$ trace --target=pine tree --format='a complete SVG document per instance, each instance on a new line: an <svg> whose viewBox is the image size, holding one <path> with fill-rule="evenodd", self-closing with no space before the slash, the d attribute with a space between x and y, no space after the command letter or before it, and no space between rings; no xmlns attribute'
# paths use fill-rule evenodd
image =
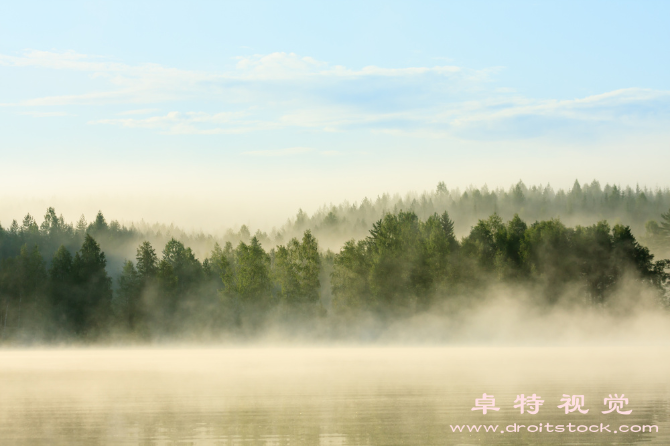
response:
<svg viewBox="0 0 670 446"><path fill-rule="evenodd" d="M144 241L138 248L136 253L137 273L143 282L146 282L155 277L158 271L158 261L156 253L150 242Z"/></svg>
<svg viewBox="0 0 670 446"><path fill-rule="evenodd" d="M74 329L74 315L77 311L79 294L74 285L73 264L73 258L70 252L62 244L53 256L49 271L49 295L54 322L58 331L64 333Z"/></svg>
<svg viewBox="0 0 670 446"><path fill-rule="evenodd" d="M142 280L136 269L131 261L126 261L124 265L121 273L117 280L118 286L117 311L126 322L131 330L135 328L140 317L140 301L142 290Z"/></svg>
<svg viewBox="0 0 670 446"><path fill-rule="evenodd" d="M665 213L661 214L661 221L659 225L661 234L665 236L666 237L670 238L670 209Z"/></svg>
<svg viewBox="0 0 670 446"><path fill-rule="evenodd" d="M73 276L77 290L78 298L75 303L72 313L73 324L76 332L81 333L102 329L110 317L112 295L111 278L107 275L105 254L101 250L99 245L90 235L86 234L82 247L75 255L72 266Z"/></svg>

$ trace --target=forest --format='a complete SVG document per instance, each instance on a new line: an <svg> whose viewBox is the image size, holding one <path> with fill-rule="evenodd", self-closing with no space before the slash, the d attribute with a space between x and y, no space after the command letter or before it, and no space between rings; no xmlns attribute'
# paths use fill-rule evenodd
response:
<svg viewBox="0 0 670 446"><path fill-rule="evenodd" d="M480 299L496 284L509 284L531 290L537 305L550 308L568 300L582 308L606 308L617 303L611 297L623 287L656 294L659 311L667 311L670 261L654 257L670 249L670 191L598 186L597 181L581 187L577 181L570 191L515 185L508 190L471 189L463 192L450 190L441 182L434 192L403 198L384 196L357 204L325 207L309 217L302 211L279 230L252 235L246 226L221 236L185 233L174 227L108 223L101 211L89 225L83 217L72 225L50 207L39 225L31 214L0 229L0 342L138 341L215 338L248 339L274 326L311 328L334 323L343 331L358 318L372 316L388 322L415 314L445 311L445 304ZM332 242L344 238L338 248L331 250Z"/></svg>

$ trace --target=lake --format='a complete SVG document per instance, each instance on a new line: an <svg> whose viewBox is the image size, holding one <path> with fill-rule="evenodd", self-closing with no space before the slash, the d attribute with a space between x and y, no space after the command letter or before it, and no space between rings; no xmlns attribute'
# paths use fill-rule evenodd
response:
<svg viewBox="0 0 670 446"><path fill-rule="evenodd" d="M234 347L18 349L0 349L0 444L96 445L100 444L293 445L584 444L670 444L669 404L670 350L666 347L597 345L585 347L479 347L475 346L447 347ZM517 404L522 393L526 399L524 406ZM556 432L557 426L564 426L564 432ZM533 400L544 401L536 407Z"/></svg>

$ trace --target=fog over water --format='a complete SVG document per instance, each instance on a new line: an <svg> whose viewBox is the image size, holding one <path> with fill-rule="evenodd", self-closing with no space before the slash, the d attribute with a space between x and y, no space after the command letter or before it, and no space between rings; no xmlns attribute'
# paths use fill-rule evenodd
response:
<svg viewBox="0 0 670 446"><path fill-rule="evenodd" d="M507 189L450 190L440 182L435 191L329 206L310 214L300 211L280 228L267 232L244 226L217 234L189 233L174 226L139 223L127 227L100 213L93 220L68 223L50 208L43 219L26 216L20 224L3 225L0 234L0 334L0 437L5 444L122 444L379 445L502 444L666 444L670 441L669 376L670 328L666 223L670 194L667 190L620 188L595 182L560 191L518 183ZM537 415L513 407L521 394L543 399ZM566 412L558 405L572 396L583 397L585 412ZM472 411L484 394L494 399L499 411ZM607 398L621 398L623 413L608 412Z"/></svg>
<svg viewBox="0 0 670 446"><path fill-rule="evenodd" d="M179 441L194 444L322 445L461 444L614 444L668 444L668 348L600 346L582 347L340 347L204 348L0 350L0 434L5 444L171 444ZM499 432L507 426L541 424L581 426L608 425L611 433ZM522 413L512 406L518 394L537 394L544 402L537 414ZM587 413L566 413L559 406L564 395L584 395ZM607 413L603 400L613 393L627 397L629 414ZM486 414L471 410L483 393L494 396L499 411ZM452 425L498 425L496 432L453 433ZM612 432L623 426L658 426L658 432Z"/></svg>

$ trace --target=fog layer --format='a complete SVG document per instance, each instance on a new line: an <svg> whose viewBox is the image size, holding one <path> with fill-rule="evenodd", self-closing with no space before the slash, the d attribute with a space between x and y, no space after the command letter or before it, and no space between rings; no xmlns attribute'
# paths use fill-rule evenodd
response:
<svg viewBox="0 0 670 446"><path fill-rule="evenodd" d="M101 212L90 225L84 218L70 225L50 207L40 225L31 215L0 230L0 311L3 343L242 341L466 342L515 340L644 339L665 334L670 262L655 255L645 244L650 243L658 255L670 246L670 212L655 211L670 197L668 192L601 187L596 182L583 188L577 182L569 193L526 187L521 183L506 191L450 192L442 182L433 193L408 202L398 200L391 211L387 207L388 196L309 217L300 211L296 219L271 235L259 232L253 237L246 226L221 238L201 234L187 235L172 227L124 227L114 220L109 224ZM611 215L613 221L571 226L558 217L526 222L520 215L543 215L563 209L568 221ZM490 206L494 211L488 217L475 220L463 237L458 234L459 223L446 211L439 213L434 209L448 207L467 222ZM333 241L354 234L335 251L323 248L322 239ZM641 243L634 234L633 225L646 227ZM381 215L359 237L366 219ZM634 332L619 337L624 322ZM642 223L645 214L655 218Z"/></svg>

